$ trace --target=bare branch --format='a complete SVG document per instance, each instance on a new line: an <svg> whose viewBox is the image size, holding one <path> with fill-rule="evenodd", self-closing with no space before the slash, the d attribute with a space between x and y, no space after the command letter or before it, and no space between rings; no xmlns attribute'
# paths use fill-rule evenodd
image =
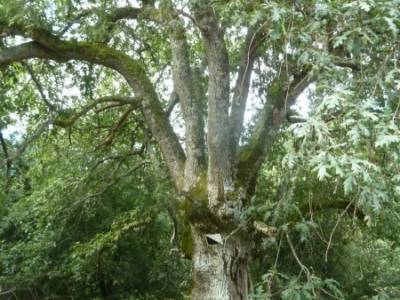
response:
<svg viewBox="0 0 400 300"><path fill-rule="evenodd" d="M302 263L297 254L290 238L288 232L286 232L286 238L289 246L294 257L296 261L299 265L302 271L304 271L308 276L310 272L307 267Z"/></svg>
<svg viewBox="0 0 400 300"><path fill-rule="evenodd" d="M108 110L114 108L120 107L126 105L125 103L111 103L107 105L99 108L97 109L95 109L95 113L97 114L106 110Z"/></svg>
<svg viewBox="0 0 400 300"><path fill-rule="evenodd" d="M355 201L347 201L343 199L339 199L341 200L329 201L322 201L324 202L318 201L319 202L314 201L311 205L303 205L305 206L299 208L302 213L306 214L312 212L316 212L329 210L333 209L334 210L342 210L346 213L347 212L350 216L354 216L358 218L359 220L363 220L365 216L365 214L359 209L357 207L354 202Z"/></svg>
<svg viewBox="0 0 400 300"><path fill-rule="evenodd" d="M253 223L253 227L258 231L270 237L275 237L277 233L277 228L273 226L270 226L260 221L254 221Z"/></svg>
<svg viewBox="0 0 400 300"><path fill-rule="evenodd" d="M353 198L353 200L349 202L343 211L338 218L331 232L328 243L327 248L325 252L325 262L329 261L328 260L328 255L329 251L332 241L333 236L342 218L353 204L354 200Z"/></svg>
<svg viewBox="0 0 400 300"><path fill-rule="evenodd" d="M354 71L359 71L361 70L361 66L360 65L349 60L337 58L334 58L333 60L333 64L339 67L348 68L352 69Z"/></svg>
<svg viewBox="0 0 400 300"><path fill-rule="evenodd" d="M8 161L11 161L16 160L21 157L22 154L26 151L27 147L38 139L40 138L40 137L48 128L55 121L51 120L46 120L38 125L31 136L28 136L19 147L16 152L16 153L10 156L9 157Z"/></svg>
<svg viewBox="0 0 400 300"><path fill-rule="evenodd" d="M83 11L82 11L66 24L66 25L58 34L57 32L57 37L60 37L64 35L73 25L77 23L82 19L87 16L91 13L91 10L85 10Z"/></svg>
<svg viewBox="0 0 400 300"><path fill-rule="evenodd" d="M114 125L110 133L103 142L99 144L96 148L97 149L98 149L104 146L108 146L112 144L116 137L119 131L122 127L126 121L129 115L135 108L133 105L126 110L120 118L118 122Z"/></svg>
<svg viewBox="0 0 400 300"><path fill-rule="evenodd" d="M109 22L117 22L118 20L125 19L136 19L138 18L140 14L145 12L145 8L140 8L128 6L124 7L121 7L114 9L112 13L108 15L106 20ZM153 7L150 8L153 9Z"/></svg>
<svg viewBox="0 0 400 300"><path fill-rule="evenodd" d="M111 187L118 183L120 180L129 176L139 169L141 167L151 163L151 161L147 160L145 160L138 163L130 169L123 173L122 175L118 176L113 176L113 178L109 183L104 186L98 191L97 191L94 193L87 196L87 198L94 198L100 196L105 192Z"/></svg>
<svg viewBox="0 0 400 300"><path fill-rule="evenodd" d="M148 19L154 21L158 21L158 10L151 6L147 5L142 7L137 7L127 6L115 8L114 10L107 14L102 11L100 13L99 9L95 8L87 9L82 11L66 24L66 25L57 35L57 37L61 37L75 24L80 22L84 18L92 14L96 14L103 19L99 20L107 24L106 32L110 33L115 25L119 20L126 19L137 19L140 17ZM106 37L106 42L110 37Z"/></svg>
<svg viewBox="0 0 400 300"><path fill-rule="evenodd" d="M53 104L52 105L45 95L43 87L40 82L30 65L25 63L26 62L21 62L21 63L25 68L28 72L38 91L44 103L51 112L53 112L57 109L56 108Z"/></svg>
<svg viewBox="0 0 400 300"><path fill-rule="evenodd" d="M109 103L116 102L121 104L125 104L132 105L138 107L140 104L141 98L139 97L134 97L119 95L112 95L110 96L103 96L93 101L97 103L97 104L102 103Z"/></svg>

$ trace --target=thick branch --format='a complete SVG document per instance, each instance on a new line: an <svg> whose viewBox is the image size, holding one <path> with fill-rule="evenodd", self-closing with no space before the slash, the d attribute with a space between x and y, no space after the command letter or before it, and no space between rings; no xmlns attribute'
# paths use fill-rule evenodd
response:
<svg viewBox="0 0 400 300"><path fill-rule="evenodd" d="M77 60L81 60L111 68L120 73L134 90L136 95L143 98L141 105L147 122L160 147L162 152L176 185L180 188L185 157L184 153L164 111L163 111L157 95L152 84L148 78L140 63L121 52L101 45L82 42L60 40L43 29L35 28L28 30L20 26L19 30L36 41L20 46L9 48L0 53L0 65L7 64L29 58L41 58L52 59L58 61Z"/></svg>
<svg viewBox="0 0 400 300"><path fill-rule="evenodd" d="M193 76L189 58L189 47L187 43L184 26L175 11L171 8L168 23L170 33L169 35L171 43L172 57L172 66L174 87L179 99L185 125L185 139L187 158L185 168L185 189L189 189L195 185L199 180L200 174L205 168L205 158L204 123L202 113L202 109L200 101L196 96L194 88Z"/></svg>
<svg viewBox="0 0 400 300"><path fill-rule="evenodd" d="M193 78L190 66L188 45L186 40L184 27L171 3L169 9L166 9L166 14L161 15L159 11L152 6L146 5L140 8L132 7L125 7L117 8L106 17L106 21L111 24L109 30L116 21L123 19L132 19L143 18L163 23L168 27L171 44L174 87L181 106L185 125L186 137L185 141L186 147L185 182L188 188L196 184L199 178L199 175L204 168L205 160L204 122L201 113L201 106L198 98L196 99L193 86ZM174 100L167 110L167 114L169 115L176 102Z"/></svg>
<svg viewBox="0 0 400 300"><path fill-rule="evenodd" d="M230 125L230 131L232 155L235 157L243 129L243 122L250 85L250 82L254 61L257 56L257 50L263 35L258 26L252 28L248 31L242 52L239 64L238 76L236 82L234 89L234 93L231 106Z"/></svg>
<svg viewBox="0 0 400 300"><path fill-rule="evenodd" d="M97 114L101 112L115 108L118 108L127 104L115 102L113 103L111 103L99 108L98 108L93 111Z"/></svg>
<svg viewBox="0 0 400 300"><path fill-rule="evenodd" d="M140 16L150 18L151 14L155 11L153 7L144 7L140 8L128 6L114 9L112 13L106 16L105 21L107 26L105 31L106 35L102 41L103 43L107 43L110 39L112 37L112 33L113 29L116 24L116 22L122 19L138 19Z"/></svg>
<svg viewBox="0 0 400 300"><path fill-rule="evenodd" d="M140 8L128 6L129 7L124 7L116 8L109 16L108 14L107 21L110 22L115 22L122 19L136 19L143 12L143 8Z"/></svg>
<svg viewBox="0 0 400 300"><path fill-rule="evenodd" d="M120 20L125 19L134 19L143 18L154 21L161 21L161 11L157 9L151 5L144 5L141 7L125 6L116 8L110 13L105 16L105 21L109 23L114 23Z"/></svg>
<svg viewBox="0 0 400 300"><path fill-rule="evenodd" d="M225 193L233 190L232 165L232 156L229 143L229 71L229 61L228 54L225 43L223 30L219 25L212 7L204 2L195 8L195 16L197 23L201 29L205 47L207 58L209 76L208 87L208 136L207 136L209 160L208 165L208 185L209 203L211 207L217 206L225 197Z"/></svg>
<svg viewBox="0 0 400 300"><path fill-rule="evenodd" d="M0 52L0 66L4 66L27 59L32 58L38 58L47 59L51 58L48 50L43 47L37 42L29 42L17 46L11 47L4 49Z"/></svg>
<svg viewBox="0 0 400 300"><path fill-rule="evenodd" d="M240 156L238 176L239 181L247 188L250 194L254 193L255 183L256 176L267 154L271 148L279 131L280 127L285 120L287 111L297 98L307 87L311 81L306 71L305 71L294 76L294 80L287 86L288 76L283 73L274 80L268 90L268 99L260 115L250 139L249 143L242 148L240 152Z"/></svg>

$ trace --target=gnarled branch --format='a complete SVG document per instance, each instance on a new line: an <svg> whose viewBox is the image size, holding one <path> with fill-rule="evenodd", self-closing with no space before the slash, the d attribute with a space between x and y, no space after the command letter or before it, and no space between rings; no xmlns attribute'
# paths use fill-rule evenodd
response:
<svg viewBox="0 0 400 300"><path fill-rule="evenodd" d="M18 24L17 29L25 36L32 38L35 42L31 42L18 46L9 48L0 53L0 65L3 65L29 58L37 58L52 59L60 62L71 60L81 60L92 63L101 65L115 70L122 75L133 89L138 97L142 97L141 107L150 128L159 145L176 185L181 188L181 183L185 159L185 155L168 119L162 108L157 95L153 86L146 74L140 62L119 51L110 48L105 46L83 42L61 40L44 29L38 28L27 28Z"/></svg>

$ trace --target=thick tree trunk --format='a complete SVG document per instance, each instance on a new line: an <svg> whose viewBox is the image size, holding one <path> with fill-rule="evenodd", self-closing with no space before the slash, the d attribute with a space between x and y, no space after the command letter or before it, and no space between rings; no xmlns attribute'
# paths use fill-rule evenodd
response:
<svg viewBox="0 0 400 300"><path fill-rule="evenodd" d="M221 244L208 241L206 235L196 229L192 229L193 247L192 261L193 265L193 279L192 300L239 300L248 299L248 274L249 252L245 244L236 236L229 237Z"/></svg>

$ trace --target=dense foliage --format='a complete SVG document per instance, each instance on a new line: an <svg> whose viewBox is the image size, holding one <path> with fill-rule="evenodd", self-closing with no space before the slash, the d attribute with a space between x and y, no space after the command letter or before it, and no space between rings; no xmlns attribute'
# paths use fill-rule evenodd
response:
<svg viewBox="0 0 400 300"><path fill-rule="evenodd" d="M111 298L136 299L177 299L186 290L188 265L173 248L170 241L172 229L172 222L168 212L170 185L164 176L160 176L147 159L132 159L132 153L124 154L127 147L115 145L116 155L94 152L90 147L91 135L84 129L81 134L75 132L69 140L67 132L49 133L32 147L18 166L10 170L11 175L7 194L2 197L1 240L1 285L5 298L42 299L63 297L92 298L107 299Z"/></svg>
<svg viewBox="0 0 400 300"><path fill-rule="evenodd" d="M225 29L233 77L240 60L243 33L250 27L265 32L267 43L261 45L252 76L246 126L241 145L252 144L263 102L273 101L277 95L289 90L292 69L306 70L311 82L300 97L306 100L299 108L307 113L287 114L259 173L257 189L241 218L259 229L252 237L251 299L400 299L400 47L398 37L400 26L400 2L396 0L318 1L233 1L214 1L213 7ZM0 159L0 299L186 299L191 291L189 227L158 145L141 111L136 109L128 84L115 72L95 64L71 61L60 64L53 61L33 59L2 67L0 77ZM178 135L183 140L182 113L176 103L167 99L171 91L171 54L168 35L157 23L145 23L142 19L113 21L107 16L121 5L150 5L168 9L168 1L83 1L76 0L0 1L0 27L26 22L30 27L40 26L60 37L103 43L127 53L145 65L148 77L159 84L156 91ZM199 33L192 24L189 7L198 5L199 1L174 1L185 19L191 57L200 89L205 89L208 79L203 56L204 48ZM0 51L22 42L26 37L12 36L0 30ZM118 100L103 97L118 94Z"/></svg>

